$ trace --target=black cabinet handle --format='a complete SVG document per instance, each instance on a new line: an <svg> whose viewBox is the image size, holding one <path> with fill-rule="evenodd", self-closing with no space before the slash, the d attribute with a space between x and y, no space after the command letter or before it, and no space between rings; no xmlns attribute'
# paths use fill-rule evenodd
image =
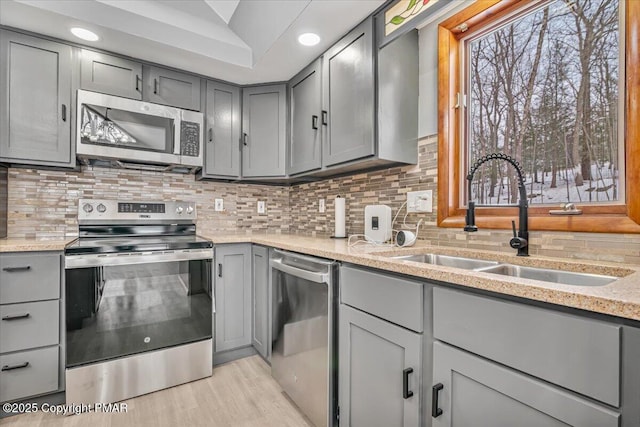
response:
<svg viewBox="0 0 640 427"><path fill-rule="evenodd" d="M23 362L25 363L14 365L6 365L2 366L1 371L8 371L18 369L25 368L29 366L29 362Z"/></svg>
<svg viewBox="0 0 640 427"><path fill-rule="evenodd" d="M318 128L318 117L317 115L313 115L312 118L312 128L313 130L317 130Z"/></svg>
<svg viewBox="0 0 640 427"><path fill-rule="evenodd" d="M4 321L10 321L20 319L30 318L30 313L24 313L22 314L15 315L11 315L3 316L2 319Z"/></svg>
<svg viewBox="0 0 640 427"><path fill-rule="evenodd" d="M328 124L328 112L324 110L322 112L322 124L323 126L327 126Z"/></svg>
<svg viewBox="0 0 640 427"><path fill-rule="evenodd" d="M212 142L212 128L209 128L208 133L209 142Z"/></svg>
<svg viewBox="0 0 640 427"><path fill-rule="evenodd" d="M158 92L158 82L157 78L154 78L154 94L157 94Z"/></svg>
<svg viewBox="0 0 640 427"><path fill-rule="evenodd" d="M62 104L61 107L61 111L62 121L65 122L66 122L67 118L67 108L65 104Z"/></svg>
<svg viewBox="0 0 640 427"><path fill-rule="evenodd" d="M21 266L19 267L7 267L3 268L3 271L10 272L15 272L28 271L32 268L29 266Z"/></svg>
<svg viewBox="0 0 640 427"><path fill-rule="evenodd" d="M403 370L403 398L406 399L410 398L414 395L413 391L409 391L409 375L414 372L413 368L407 368Z"/></svg>
<svg viewBox="0 0 640 427"><path fill-rule="evenodd" d="M222 264L219 263L218 266L218 277L222 277Z"/></svg>
<svg viewBox="0 0 640 427"><path fill-rule="evenodd" d="M439 391L443 389L444 387L442 383L438 383L432 387L432 416L433 418L437 418L438 416L442 415L443 411L442 409L438 408L438 405Z"/></svg>
<svg viewBox="0 0 640 427"><path fill-rule="evenodd" d="M248 137L247 133L243 133L243 145L245 146L249 145L247 143L247 137Z"/></svg>
<svg viewBox="0 0 640 427"><path fill-rule="evenodd" d="M136 85L135 89L136 91L140 91L139 86L140 79L139 75L136 74Z"/></svg>

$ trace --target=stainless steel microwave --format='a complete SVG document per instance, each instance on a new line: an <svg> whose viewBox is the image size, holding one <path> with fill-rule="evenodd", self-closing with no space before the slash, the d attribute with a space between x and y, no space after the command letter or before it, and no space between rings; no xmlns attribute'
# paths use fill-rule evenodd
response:
<svg viewBox="0 0 640 427"><path fill-rule="evenodd" d="M203 167L203 117L202 113L151 103L82 90L78 90L76 128L76 153L79 158L105 160L117 160L143 164L177 165L192 168Z"/></svg>

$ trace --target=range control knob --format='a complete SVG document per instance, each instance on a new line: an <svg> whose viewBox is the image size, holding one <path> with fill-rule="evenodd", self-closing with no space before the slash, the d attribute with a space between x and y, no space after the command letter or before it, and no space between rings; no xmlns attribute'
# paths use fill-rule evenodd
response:
<svg viewBox="0 0 640 427"><path fill-rule="evenodd" d="M192 214L194 212L194 208L192 206L188 206L186 210L187 214Z"/></svg>
<svg viewBox="0 0 640 427"><path fill-rule="evenodd" d="M104 213L106 210L107 209L105 205L103 204L99 204L97 207L97 211L100 213Z"/></svg>
<svg viewBox="0 0 640 427"><path fill-rule="evenodd" d="M183 208L182 206L178 206L176 209L176 213L178 214L182 214L184 209Z"/></svg>
<svg viewBox="0 0 640 427"><path fill-rule="evenodd" d="M93 211L93 206L91 204L85 203L83 206L83 210L87 213L89 213Z"/></svg>

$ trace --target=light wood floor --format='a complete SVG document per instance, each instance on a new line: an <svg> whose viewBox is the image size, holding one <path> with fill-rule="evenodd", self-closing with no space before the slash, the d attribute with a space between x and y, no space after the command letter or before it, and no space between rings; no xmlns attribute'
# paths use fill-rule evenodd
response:
<svg viewBox="0 0 640 427"><path fill-rule="evenodd" d="M3 427L71 427L104 427L151 426L155 427L224 426L242 427L267 426L313 427L285 395L270 374L270 367L258 356L253 356L215 367L212 377L124 401L128 404L128 412L123 414L113 413L86 413L70 416L58 416L50 414L39 413L18 415L0 420Z"/></svg>

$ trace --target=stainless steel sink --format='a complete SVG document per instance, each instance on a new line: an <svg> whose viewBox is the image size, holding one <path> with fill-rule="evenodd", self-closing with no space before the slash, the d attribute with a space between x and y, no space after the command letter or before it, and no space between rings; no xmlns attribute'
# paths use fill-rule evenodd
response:
<svg viewBox="0 0 640 427"><path fill-rule="evenodd" d="M422 254L420 255L415 255L395 256L391 257L394 259L410 261L458 268L471 270L498 265L499 263L495 261L480 260L476 259L451 256L434 254Z"/></svg>
<svg viewBox="0 0 640 427"><path fill-rule="evenodd" d="M564 272L566 271L519 266L508 264L500 264L495 266L479 269L478 271L502 275L563 284L569 285L586 286L601 286L615 281L617 277L585 273Z"/></svg>

